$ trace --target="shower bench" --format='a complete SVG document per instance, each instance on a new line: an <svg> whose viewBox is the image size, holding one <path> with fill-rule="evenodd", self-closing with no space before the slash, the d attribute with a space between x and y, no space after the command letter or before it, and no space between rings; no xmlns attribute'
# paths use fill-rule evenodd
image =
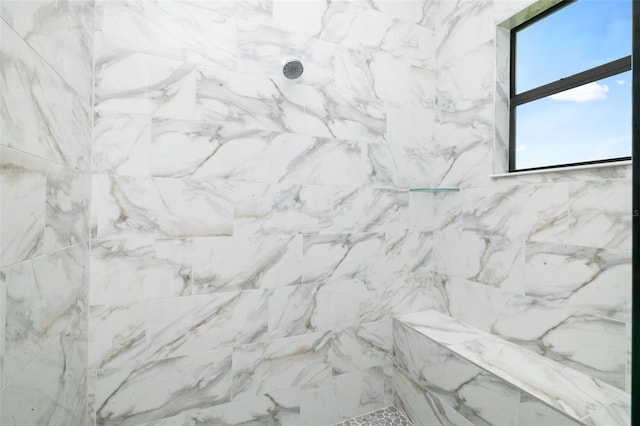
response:
<svg viewBox="0 0 640 426"><path fill-rule="evenodd" d="M477 329L441 313L433 310L395 317L393 323L395 404L417 425L447 424L462 425L493 424L532 426L545 425L561 426L568 425L615 426L629 424L630 408L630 397L628 393L489 333Z"/></svg>

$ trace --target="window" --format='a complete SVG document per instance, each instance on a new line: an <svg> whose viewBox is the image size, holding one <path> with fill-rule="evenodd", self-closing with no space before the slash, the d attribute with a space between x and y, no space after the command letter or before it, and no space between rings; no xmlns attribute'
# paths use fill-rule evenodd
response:
<svg viewBox="0 0 640 426"><path fill-rule="evenodd" d="M509 172L625 160L631 159L631 45L632 41L631 0L572 0L562 2L511 30Z"/></svg>

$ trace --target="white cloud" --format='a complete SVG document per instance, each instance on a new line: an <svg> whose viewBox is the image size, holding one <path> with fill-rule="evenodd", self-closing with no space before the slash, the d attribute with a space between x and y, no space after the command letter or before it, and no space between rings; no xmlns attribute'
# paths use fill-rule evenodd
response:
<svg viewBox="0 0 640 426"><path fill-rule="evenodd" d="M551 98L555 100L581 103L596 100L605 99L609 90L608 85L600 84L593 82L563 92L552 95Z"/></svg>
<svg viewBox="0 0 640 426"><path fill-rule="evenodd" d="M619 85L623 85L625 84L625 80L617 80L617 84Z"/></svg>

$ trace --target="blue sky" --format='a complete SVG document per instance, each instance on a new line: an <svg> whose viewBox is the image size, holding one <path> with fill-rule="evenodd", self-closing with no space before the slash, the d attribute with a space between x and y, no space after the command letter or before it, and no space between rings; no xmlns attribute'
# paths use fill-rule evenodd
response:
<svg viewBox="0 0 640 426"><path fill-rule="evenodd" d="M520 106L517 113L517 169L595 160L631 155L631 72L626 72L579 88ZM517 50L516 91L521 92L631 54L631 0L579 0L518 33Z"/></svg>

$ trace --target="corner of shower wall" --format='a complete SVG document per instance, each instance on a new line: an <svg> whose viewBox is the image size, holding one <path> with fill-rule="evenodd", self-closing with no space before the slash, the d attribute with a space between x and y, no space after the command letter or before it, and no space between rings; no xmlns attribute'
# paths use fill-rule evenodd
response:
<svg viewBox="0 0 640 426"><path fill-rule="evenodd" d="M3 0L0 4L0 91L2 98L0 105L0 313L2 362L0 424L86 424L87 321L89 252L90 148L92 123L93 1L56 1L24 2Z"/></svg>

